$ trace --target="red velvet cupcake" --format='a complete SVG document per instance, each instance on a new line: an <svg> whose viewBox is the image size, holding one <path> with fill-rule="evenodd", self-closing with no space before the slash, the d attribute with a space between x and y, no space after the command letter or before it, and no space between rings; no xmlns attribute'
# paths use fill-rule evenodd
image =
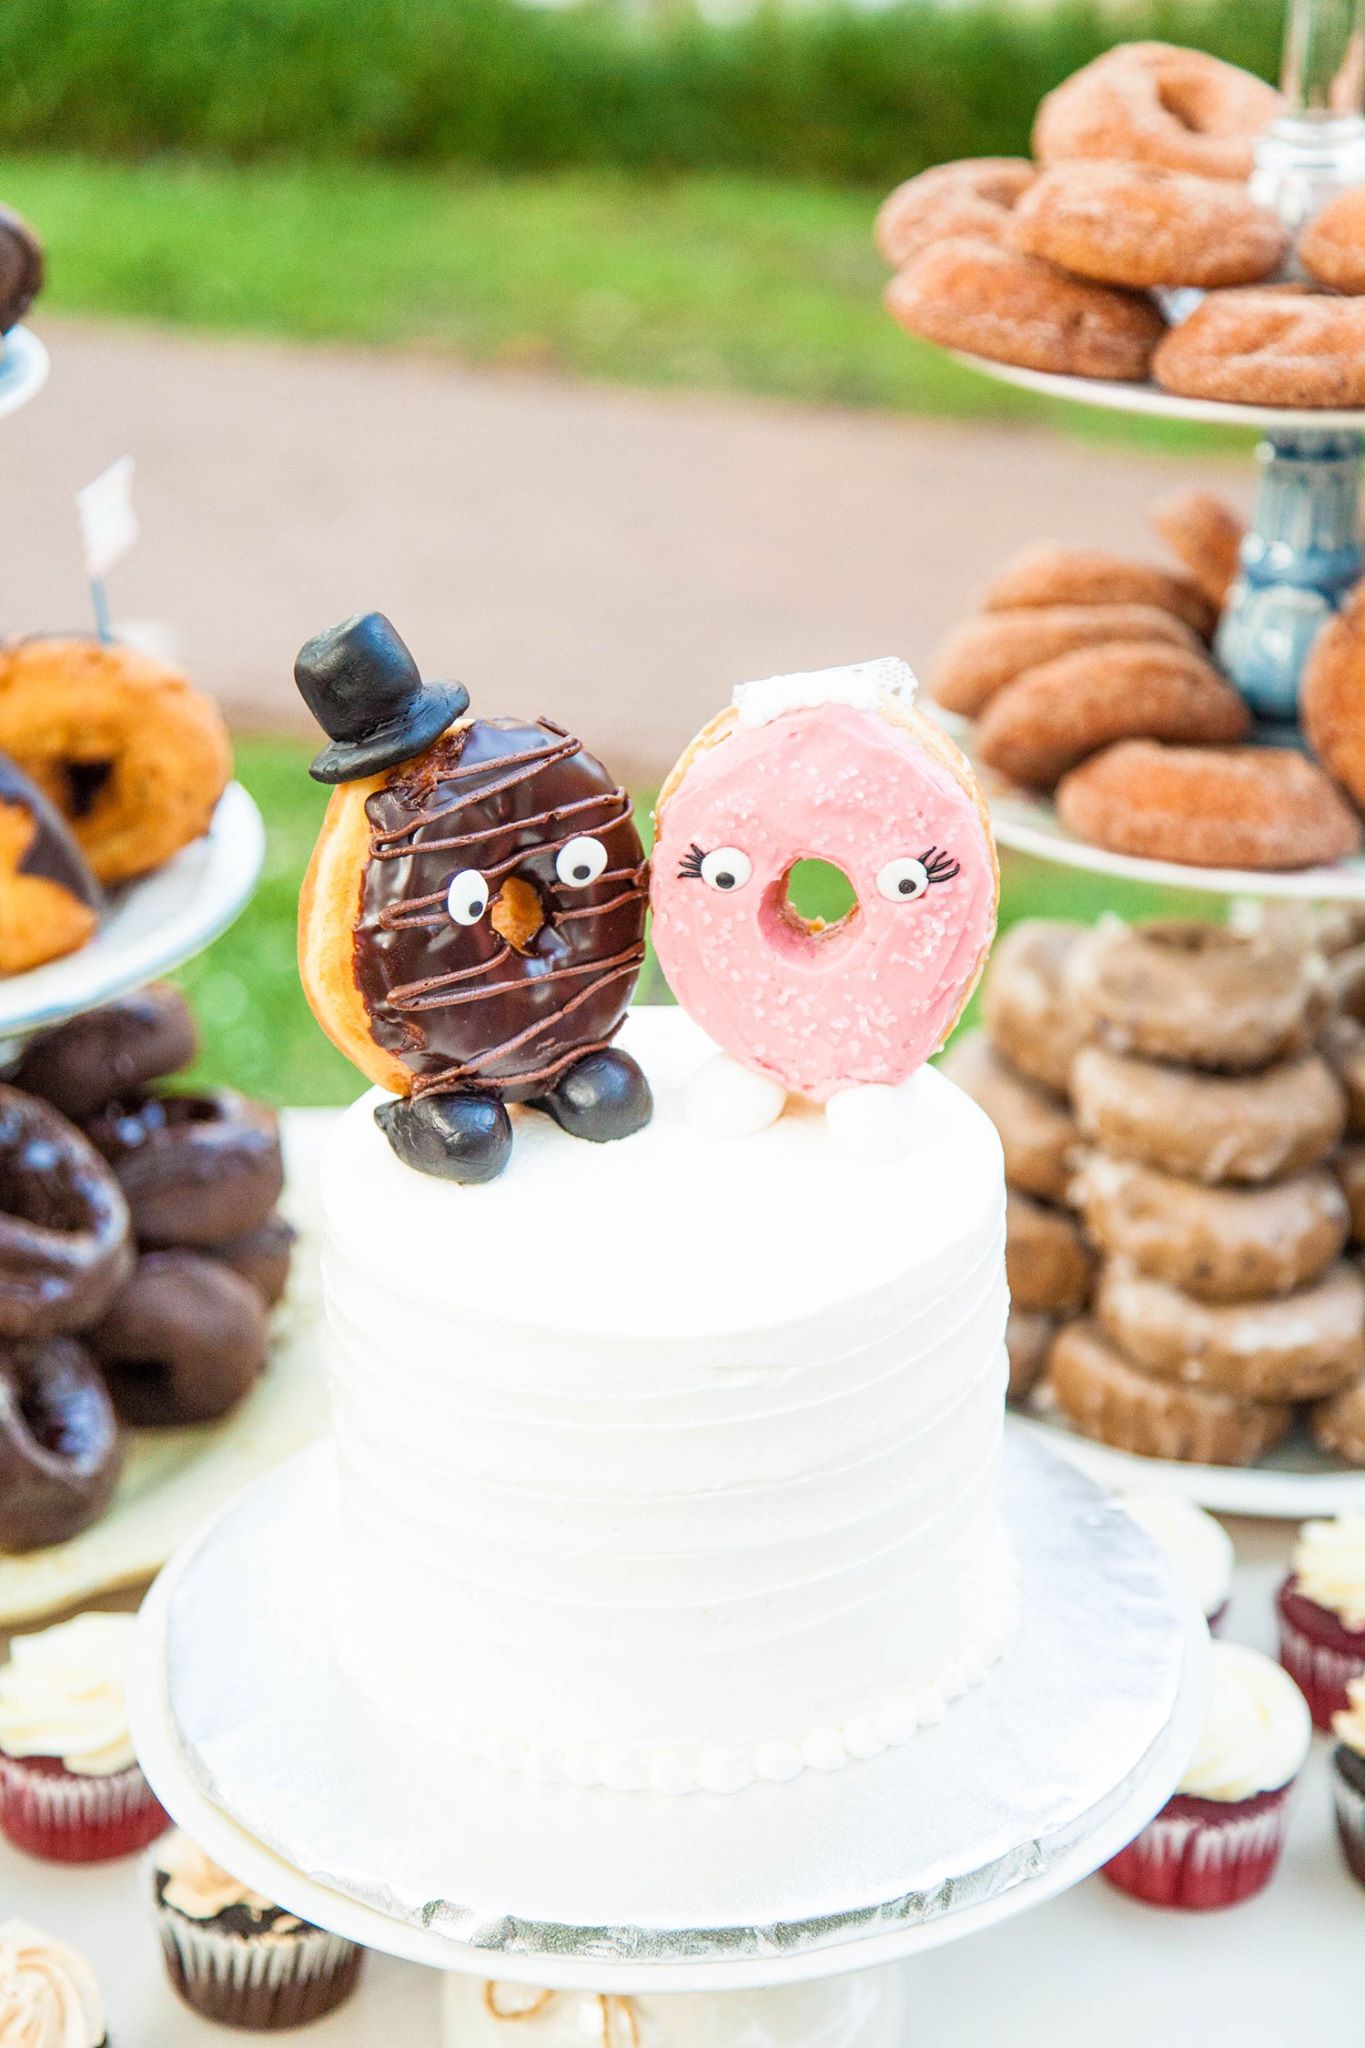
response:
<svg viewBox="0 0 1365 2048"><path fill-rule="evenodd" d="M128 1730L125 1685L135 1620L127 1615L88 1613L51 1629L14 1639L9 1661L0 1671L0 1829L16 1846L47 1860L83 1864L122 1856L145 1847L170 1825L136 1762Z"/></svg>
<svg viewBox="0 0 1365 2048"><path fill-rule="evenodd" d="M1211 1689L1205 1723L1195 1755L1176 1794L1127 1849L1105 1866L1105 1874L1115 1886L1145 1903L1194 1910L1220 1909L1251 1897L1269 1882L1281 1854L1287 1824L1289 1791L1310 1749L1311 1725L1304 1699L1292 1681L1268 1658L1241 1646L1215 1642L1211 1647Z"/></svg>
<svg viewBox="0 0 1365 2048"><path fill-rule="evenodd" d="M1301 1528L1290 1575L1277 1593L1281 1662L1303 1691L1316 1728L1330 1732L1334 1715L1347 1707L1347 1690L1352 1681L1365 1675L1365 1514L1351 1514L1332 1521L1311 1521Z"/></svg>

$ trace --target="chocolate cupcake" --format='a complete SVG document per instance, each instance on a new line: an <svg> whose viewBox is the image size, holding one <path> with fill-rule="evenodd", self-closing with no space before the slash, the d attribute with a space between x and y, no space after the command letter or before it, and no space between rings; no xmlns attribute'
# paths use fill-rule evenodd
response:
<svg viewBox="0 0 1365 2048"><path fill-rule="evenodd" d="M17 2048L30 2048L30 2044L55 2044L55 2048L106 2048L107 2038L103 2002L98 1983L86 1960L74 1949L19 1919L0 1922L0 2040Z"/></svg>
<svg viewBox="0 0 1365 2048"><path fill-rule="evenodd" d="M1338 1741L1333 1753L1333 1792L1338 1833L1348 1866L1359 1882L1365 1886L1365 1677L1349 1683L1347 1706L1334 1715L1332 1726Z"/></svg>
<svg viewBox="0 0 1365 2048"><path fill-rule="evenodd" d="M165 1962L173 1986L189 2008L213 2022L255 2031L282 2031L320 2018L341 2004L354 1987L365 1952L355 1944L309 1924L230 1876L177 1828L158 1845L150 1860L154 1903Z"/></svg>
<svg viewBox="0 0 1365 2048"><path fill-rule="evenodd" d="M1330 1731L1334 1714L1347 1709L1350 1682L1365 1675L1365 1514L1355 1512L1330 1520L1314 1520L1302 1525L1292 1559L1291 1572L1276 1594L1281 1662L1303 1691L1317 1729Z"/></svg>

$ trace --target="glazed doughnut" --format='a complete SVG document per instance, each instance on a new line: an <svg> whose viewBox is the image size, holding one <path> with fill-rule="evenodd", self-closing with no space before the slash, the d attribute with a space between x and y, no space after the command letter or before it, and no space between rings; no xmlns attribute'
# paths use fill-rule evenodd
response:
<svg viewBox="0 0 1365 2048"><path fill-rule="evenodd" d="M1328 621L1316 638L1300 677L1299 714L1308 742L1327 772L1343 785L1358 804L1365 804L1365 584L1357 584L1341 613Z"/></svg>
<svg viewBox="0 0 1365 2048"><path fill-rule="evenodd" d="M0 747L36 782L68 822L96 878L105 885L128 881L162 866L176 851L205 832L231 772L231 749L219 710L178 670L127 647L71 638L34 638L0 647Z"/></svg>
<svg viewBox="0 0 1365 2048"><path fill-rule="evenodd" d="M1146 603L1099 602L989 611L954 628L938 646L928 682L932 694L944 708L971 718L978 717L998 693L1024 673L1074 650L1115 642L1162 643L1194 654L1202 645L1191 630L1167 611Z"/></svg>
<svg viewBox="0 0 1365 2048"><path fill-rule="evenodd" d="M161 1096L136 1093L111 1103L86 1126L92 1141L112 1167L125 1194L138 1242L148 1246L209 1247L253 1230L272 1213L283 1187L283 1172L277 1118L271 1109L228 1090Z"/></svg>
<svg viewBox="0 0 1365 2048"><path fill-rule="evenodd" d="M1110 1254L1198 1299L1213 1302L1257 1300L1288 1294L1317 1280L1339 1256L1347 1240L1350 1213L1333 1174L1322 1169L1264 1187L1212 1187L1094 1152L1084 1159L1073 1178L1069 1196L1079 1209L1087 1237Z"/></svg>
<svg viewBox="0 0 1365 2048"><path fill-rule="evenodd" d="M1077 1313L1089 1301L1095 1262L1073 1217L1062 1208L1038 1202L1014 1189L1007 1192L1006 1232L1006 1269L1012 1307L1022 1312L1058 1314Z"/></svg>
<svg viewBox="0 0 1365 2048"><path fill-rule="evenodd" d="M74 1122L90 1118L114 1098L175 1073L191 1063L198 1047L195 1026L186 999L169 984L158 983L76 1016L29 1039L13 1077L15 1085L50 1102Z"/></svg>
<svg viewBox="0 0 1365 2048"><path fill-rule="evenodd" d="M7 333L24 318L42 287L44 275L44 265L41 245L34 231L22 217L9 208L0 207L0 333Z"/></svg>
<svg viewBox="0 0 1365 2048"><path fill-rule="evenodd" d="M88 1341L101 1362L119 1418L132 1425L154 1427L211 1421L233 1408L265 1370L269 1329L265 1305L257 1289L222 1262L185 1249L145 1253L105 1319L89 1333Z"/></svg>
<svg viewBox="0 0 1365 2048"><path fill-rule="evenodd" d="M993 1047L984 1030L958 1036L940 1062L941 1070L979 1104L998 1129L1004 1153L1007 1184L1044 1201L1063 1201L1070 1176L1070 1154L1078 1138L1075 1123L1064 1101L1012 1066Z"/></svg>
<svg viewBox="0 0 1365 2048"><path fill-rule="evenodd" d="M19 974L79 949L97 930L105 907L103 895L64 819L41 791L7 758L0 754L0 975Z"/></svg>
<svg viewBox="0 0 1365 2048"><path fill-rule="evenodd" d="M1151 740L1128 740L1095 755L1063 779L1056 794L1059 819L1078 838L1119 853L1200 867L1289 870L1333 862L1358 850L1361 842L1360 820L1322 770L1295 750L1265 746L1190 748L1164 746Z"/></svg>
<svg viewBox="0 0 1365 2048"><path fill-rule="evenodd" d="M1072 1067L1072 1097L1079 1129L1113 1155L1151 1165L1167 1173L1206 1182L1260 1183L1306 1170L1326 1159L1344 1132L1345 1095L1328 1065L1317 1053L1306 1054L1257 1073L1225 1075L1166 1065L1092 1045L1081 1048Z"/></svg>
<svg viewBox="0 0 1365 2048"><path fill-rule="evenodd" d="M109 1505L120 1475L122 1456L117 1420L101 1374L84 1346L67 1336L36 1343L0 1342L0 1552L25 1552L65 1541L95 1521Z"/></svg>
<svg viewBox="0 0 1365 2048"><path fill-rule="evenodd" d="M1152 525L1212 605L1221 613L1230 587L1240 571L1241 548L1247 526L1239 513L1214 493L1197 488L1181 489L1155 502L1151 508Z"/></svg>
<svg viewBox="0 0 1365 2048"><path fill-rule="evenodd" d="M254 1228L230 1240L202 1247L205 1256L221 1261L251 1283L262 1296L267 1306L274 1306L285 1294L297 1232L282 1216L275 1213Z"/></svg>
<svg viewBox="0 0 1365 2048"><path fill-rule="evenodd" d="M1354 1465L1365 1465L1365 1376L1353 1385L1313 1406L1308 1417L1310 1433L1318 1449Z"/></svg>
<svg viewBox="0 0 1365 2048"><path fill-rule="evenodd" d="M1351 186L1335 194L1301 232L1296 251L1301 264L1313 279L1334 291L1349 294L1365 292L1365 186Z"/></svg>
<svg viewBox="0 0 1365 2048"><path fill-rule="evenodd" d="M1145 297L1069 276L1036 259L986 242L952 238L932 243L897 273L885 291L888 310L909 333L944 347L1045 372L1122 381L1145 379L1165 326L1155 305Z"/></svg>
<svg viewBox="0 0 1365 2048"><path fill-rule="evenodd" d="M1056 1336L1049 1358L1045 1386L1059 1409L1081 1434L1134 1454L1203 1464L1248 1465L1257 1461L1287 1433L1294 1413L1289 1405L1246 1401L1211 1389L1176 1384L1153 1377L1125 1359L1092 1320L1070 1323Z"/></svg>
<svg viewBox="0 0 1365 2048"><path fill-rule="evenodd" d="M989 612L1061 606L1141 606L1174 616L1203 641L1208 641L1217 622L1216 610L1192 578L1156 565L1093 548L1044 542L1025 546L1009 558L987 586L982 605ZM1187 644L1182 636L1172 636L1177 644ZM1144 629L1143 637L1154 637Z"/></svg>
<svg viewBox="0 0 1365 2048"><path fill-rule="evenodd" d="M1020 1071L1061 1097L1068 1095L1073 1058L1088 1034L1088 1024L1071 998L1068 985L1069 963L1075 946L1086 927L1064 920L1033 918L1019 921L1005 932L994 947L982 994L982 1014L986 1031L999 1052Z"/></svg>
<svg viewBox="0 0 1365 2048"><path fill-rule="evenodd" d="M1276 216L1255 204L1241 184L1147 163L1075 160L1046 169L1020 198L1004 232L1009 246L1092 280L1137 289L1232 286L1258 282L1276 270L1287 248L1288 235Z"/></svg>
<svg viewBox="0 0 1365 2048"><path fill-rule="evenodd" d="M1209 293L1185 321L1168 332L1150 361L1157 383L1177 395L1236 403L1295 408L1354 408L1365 404L1365 301L1313 293L1292 285L1260 286Z"/></svg>
<svg viewBox="0 0 1365 2048"><path fill-rule="evenodd" d="M652 873L653 937L661 965L679 1001L734 1062L783 1089L821 1104L868 1084L894 1087L909 1078L949 1037L977 979L994 929L998 873L984 802L963 757L939 727L913 710L901 692L910 676L902 663L889 661L744 685L685 751L660 792ZM857 894L855 907L833 927L805 922L786 899L787 878L797 861L816 855L841 867ZM875 988L877 999L860 1006L857 992Z"/></svg>
<svg viewBox="0 0 1365 2048"><path fill-rule="evenodd" d="M1007 1399L1013 1402L1023 1401L1041 1376L1057 1327L1057 1319L1050 1315L1012 1309L1006 1325L1006 1348L1009 1364Z"/></svg>
<svg viewBox="0 0 1365 2048"><path fill-rule="evenodd" d="M1320 980L1303 951L1271 931L1240 932L1202 919L1156 920L1132 926L1106 917L1077 943L1071 956L1068 987L1096 1034L1111 1050L1147 1058L1231 1071L1253 1071L1307 1047L1316 1023Z"/></svg>
<svg viewBox="0 0 1365 2048"><path fill-rule="evenodd" d="M1150 41L1116 46L1074 74L1041 100L1033 129L1033 154L1043 164L1072 159L1117 159L1158 165L1207 177L1246 181L1253 170L1255 141L1283 109L1282 96L1256 76L1201 51Z"/></svg>
<svg viewBox="0 0 1365 2048"><path fill-rule="evenodd" d="M0 1086L0 1337L35 1340L80 1329L101 1315L128 1275L133 1257L127 1204L112 1172L83 1135L48 1105L9 1086Z"/></svg>
<svg viewBox="0 0 1365 2048"><path fill-rule="evenodd" d="M1321 1034L1321 1048L1342 1085L1347 1099L1347 1129L1352 1136L1365 1136L1365 943L1346 949L1330 962L1329 981L1331 1012Z"/></svg>
<svg viewBox="0 0 1365 2048"><path fill-rule="evenodd" d="M1365 1370L1365 1283L1351 1266L1341 1262L1308 1288L1278 1299L1207 1305L1115 1259L1101 1267L1093 1313L1111 1341L1132 1363L1160 1377L1249 1400L1300 1401L1326 1397L1355 1382Z"/></svg>
<svg viewBox="0 0 1365 2048"><path fill-rule="evenodd" d="M890 194L879 211L874 230L876 246L887 263L897 269L935 240L958 236L998 243L1003 240L1012 210L1035 176L1033 164L1026 159L993 157L961 160L937 165L905 181Z"/></svg>
<svg viewBox="0 0 1365 2048"><path fill-rule="evenodd" d="M1079 649L1025 672L990 701L976 727L975 752L980 761L1013 783L1048 789L1080 761L1117 741L1137 737L1187 744L1231 742L1245 738L1252 720L1244 697L1202 655L1158 642L1118 642Z"/></svg>
<svg viewBox="0 0 1365 2048"><path fill-rule="evenodd" d="M1356 1245L1365 1244L1365 1144L1357 1141L1342 1145L1332 1159L1332 1166L1346 1200L1350 1214L1350 1241Z"/></svg>

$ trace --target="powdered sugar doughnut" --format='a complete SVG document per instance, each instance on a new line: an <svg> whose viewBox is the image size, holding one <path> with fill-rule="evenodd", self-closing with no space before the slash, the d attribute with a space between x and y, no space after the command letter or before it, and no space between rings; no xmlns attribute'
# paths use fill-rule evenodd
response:
<svg viewBox="0 0 1365 2048"><path fill-rule="evenodd" d="M914 681L902 662L886 661L745 685L687 749L660 793L653 871L654 938L661 964L679 1001L738 1064L820 1104L860 1085L895 1090L944 1044L977 979L994 927L999 872L982 801L962 755L901 693ZM803 921L787 899L792 867L804 859L821 859L844 871L858 899L846 916L830 926Z"/></svg>

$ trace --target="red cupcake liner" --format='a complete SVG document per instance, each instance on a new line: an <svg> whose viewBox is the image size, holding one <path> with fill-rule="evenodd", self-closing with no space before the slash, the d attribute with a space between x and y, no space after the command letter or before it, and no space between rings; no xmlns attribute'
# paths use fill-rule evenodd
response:
<svg viewBox="0 0 1365 2048"><path fill-rule="evenodd" d="M1227 1803L1178 1793L1129 1846L1104 1867L1104 1874L1118 1889L1148 1904L1199 1911L1219 1909L1239 1903L1263 1889L1274 1872L1284 1844L1288 1815L1288 1785L1241 1801Z"/></svg>
<svg viewBox="0 0 1365 2048"><path fill-rule="evenodd" d="M1365 1674L1365 1632L1348 1629L1337 1614L1297 1592L1297 1581L1292 1576L1283 1583L1276 1596L1280 1643L1280 1662L1305 1695L1315 1728L1330 1733L1333 1715L1348 1705L1347 1688L1351 1681Z"/></svg>
<svg viewBox="0 0 1365 2048"><path fill-rule="evenodd" d="M137 1765L107 1776L85 1776L68 1771L59 1759L43 1757L13 1758L0 1754L0 1830L15 1846L45 1860L64 1863L90 1863L124 1856L148 1846L171 1826L170 1818L157 1801Z"/></svg>

